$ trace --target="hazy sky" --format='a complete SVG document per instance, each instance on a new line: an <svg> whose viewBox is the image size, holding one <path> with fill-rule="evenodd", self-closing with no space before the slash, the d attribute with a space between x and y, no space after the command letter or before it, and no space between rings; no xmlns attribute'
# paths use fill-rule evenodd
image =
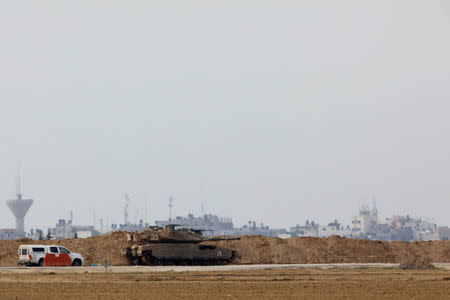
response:
<svg viewBox="0 0 450 300"><path fill-rule="evenodd" d="M385 217L398 213L433 217L437 223L450 225L450 1L440 1L109 1L2 1L0 12L0 199L14 198L17 161L21 161L23 193L35 201L26 218L26 229L54 225L59 218L66 218L72 208L76 224L92 224L94 208L98 218L109 216L109 223L123 222L123 193L131 193L131 220L143 215L146 200L149 221L168 218L168 196L174 195L174 215L200 214L202 202L205 212L230 217L240 226L250 219L276 227L286 227L311 219L325 223L335 218L348 224L360 203L368 202L375 193L380 214ZM0 227L14 227L14 218L2 199L0 205Z"/></svg>

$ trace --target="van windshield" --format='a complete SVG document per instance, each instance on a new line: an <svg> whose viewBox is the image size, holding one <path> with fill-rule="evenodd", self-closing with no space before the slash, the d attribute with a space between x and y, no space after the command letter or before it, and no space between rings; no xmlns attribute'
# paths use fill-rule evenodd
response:
<svg viewBox="0 0 450 300"><path fill-rule="evenodd" d="M21 255L27 255L28 253L28 249L26 248L22 248L21 251Z"/></svg>
<svg viewBox="0 0 450 300"><path fill-rule="evenodd" d="M61 253L70 253L70 251L63 247L59 247L60 254Z"/></svg>

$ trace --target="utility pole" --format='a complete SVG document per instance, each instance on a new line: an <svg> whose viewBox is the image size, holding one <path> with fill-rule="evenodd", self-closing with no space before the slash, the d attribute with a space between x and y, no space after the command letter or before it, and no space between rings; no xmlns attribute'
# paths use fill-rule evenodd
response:
<svg viewBox="0 0 450 300"><path fill-rule="evenodd" d="M96 224L96 218L95 209L93 209L93 226L95 230Z"/></svg>

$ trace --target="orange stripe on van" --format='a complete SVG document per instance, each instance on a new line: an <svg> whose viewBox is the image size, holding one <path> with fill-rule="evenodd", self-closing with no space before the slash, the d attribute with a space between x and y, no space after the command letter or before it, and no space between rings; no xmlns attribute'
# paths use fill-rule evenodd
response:
<svg viewBox="0 0 450 300"><path fill-rule="evenodd" d="M65 253L60 254L48 253L46 253L44 259L44 266L71 266L72 264L71 258L70 258L69 254Z"/></svg>

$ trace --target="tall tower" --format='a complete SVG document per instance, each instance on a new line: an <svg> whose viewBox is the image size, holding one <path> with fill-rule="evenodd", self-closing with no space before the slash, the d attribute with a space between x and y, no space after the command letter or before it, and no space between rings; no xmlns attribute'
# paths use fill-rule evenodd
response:
<svg viewBox="0 0 450 300"><path fill-rule="evenodd" d="M34 201L31 199L22 199L22 194L20 188L20 175L18 175L16 179L16 193L17 199L6 200L7 205L14 215L16 219L16 229L20 234L24 233L24 218L26 214Z"/></svg>

